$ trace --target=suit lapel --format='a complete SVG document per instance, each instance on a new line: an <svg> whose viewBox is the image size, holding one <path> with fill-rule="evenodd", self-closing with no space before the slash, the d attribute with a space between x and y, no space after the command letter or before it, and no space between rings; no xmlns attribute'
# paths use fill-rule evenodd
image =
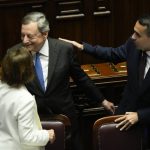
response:
<svg viewBox="0 0 150 150"><path fill-rule="evenodd" d="M39 82L38 78L36 74L35 67L34 69L34 76L35 74L33 81L28 84L26 84L29 89L33 89L31 91L33 90L34 92L33 93L41 94L40 93L42 94L44 92Z"/></svg>
<svg viewBox="0 0 150 150"><path fill-rule="evenodd" d="M136 49L137 50L133 53L131 53L130 60L133 60L129 62L131 64L128 64L129 68L128 70L129 72L127 73L132 74L132 76L129 75L129 76L130 79L135 86L136 89L140 88L139 87L139 63L140 55L141 55L140 51ZM131 77L132 77L131 79L130 76ZM130 73L131 72L133 73Z"/></svg>
<svg viewBox="0 0 150 150"><path fill-rule="evenodd" d="M143 93L150 85L150 69L149 69L144 80L143 81L141 87L141 91L140 89L141 92L139 93Z"/></svg>
<svg viewBox="0 0 150 150"><path fill-rule="evenodd" d="M48 72L48 79L47 88L48 86L49 85L53 75L57 60L58 56L58 52L56 51L57 49L57 45L56 40L50 38L48 39L49 43L49 57Z"/></svg>
<svg viewBox="0 0 150 150"><path fill-rule="evenodd" d="M48 71L48 78L46 90L45 92L47 91L48 85L49 85L53 75L57 60L58 54L56 50L56 44L57 46L56 40L49 38L48 37L49 47L49 56ZM38 76L37 78L36 73L35 74L35 78L33 82L31 83L35 88L36 86L36 90L39 94L39 92L44 92L42 89L42 88L38 80ZM35 69L33 70L35 71Z"/></svg>

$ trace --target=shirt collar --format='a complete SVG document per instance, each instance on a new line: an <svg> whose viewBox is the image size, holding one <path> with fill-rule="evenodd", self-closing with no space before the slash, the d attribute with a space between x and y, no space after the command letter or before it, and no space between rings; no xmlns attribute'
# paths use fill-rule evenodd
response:
<svg viewBox="0 0 150 150"><path fill-rule="evenodd" d="M146 53L150 58L150 51L146 51Z"/></svg>
<svg viewBox="0 0 150 150"><path fill-rule="evenodd" d="M44 44L39 52L41 54L48 57L49 53L48 48L49 50L49 47L48 40L46 39Z"/></svg>

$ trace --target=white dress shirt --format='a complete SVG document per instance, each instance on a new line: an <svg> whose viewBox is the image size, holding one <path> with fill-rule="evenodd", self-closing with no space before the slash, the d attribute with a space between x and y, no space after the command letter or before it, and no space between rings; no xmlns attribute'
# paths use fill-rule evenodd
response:
<svg viewBox="0 0 150 150"><path fill-rule="evenodd" d="M147 56L147 60L144 74L144 79L150 67L150 51L146 51Z"/></svg>
<svg viewBox="0 0 150 150"><path fill-rule="evenodd" d="M43 74L45 86L46 89L47 83L48 77L47 79L48 75L48 69L49 55L49 49L48 40L46 40L43 46L39 52L40 54L40 58L43 71Z"/></svg>
<svg viewBox="0 0 150 150"><path fill-rule="evenodd" d="M49 48L48 41L47 38L43 46L39 52L40 56L41 65L42 65L43 75L45 87L46 90L48 78L48 69L49 55ZM33 56L34 58L36 57L34 56Z"/></svg>

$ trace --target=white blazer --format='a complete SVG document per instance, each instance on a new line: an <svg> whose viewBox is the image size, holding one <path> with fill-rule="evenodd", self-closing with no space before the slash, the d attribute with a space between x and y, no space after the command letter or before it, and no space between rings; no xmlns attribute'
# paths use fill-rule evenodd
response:
<svg viewBox="0 0 150 150"><path fill-rule="evenodd" d="M44 130L41 130L41 125L38 125L38 121L39 117L37 114L37 108L36 104L35 99L27 90L25 86L23 86L19 89L13 88L4 83L1 83L1 80L0 83L0 150L39 150L43 149L43 146L45 146L49 140L49 136L48 131Z"/></svg>

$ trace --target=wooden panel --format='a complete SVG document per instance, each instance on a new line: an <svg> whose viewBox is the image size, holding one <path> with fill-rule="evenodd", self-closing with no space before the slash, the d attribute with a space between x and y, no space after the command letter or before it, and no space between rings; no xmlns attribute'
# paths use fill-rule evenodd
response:
<svg viewBox="0 0 150 150"><path fill-rule="evenodd" d="M26 5L27 3L27 5L32 4L33 6L31 7L37 7L35 8L40 7L42 7L42 4L46 2L48 0L32 0L28 1L24 0L0 0L0 7L6 7L11 6L12 7L16 6L20 5L18 6L22 5Z"/></svg>
<svg viewBox="0 0 150 150"><path fill-rule="evenodd" d="M150 1L144 0L122 0L124 1L117 0L113 0L113 23L114 31L113 29L114 34L113 41L113 46L117 46L125 42L134 31L133 31L135 23L139 17L146 13L150 14Z"/></svg>
<svg viewBox="0 0 150 150"><path fill-rule="evenodd" d="M82 30L84 30L84 24L85 16L83 8L84 7L83 0L71 0L73 1L67 0L54 0L56 1L51 1L49 5L50 5L52 10L53 10L53 16L51 15L48 16L48 18L50 22L51 31L50 32L50 36L54 37L55 38L61 37L65 38L72 39L80 41L83 39L83 33L86 32ZM81 53L77 51L78 56L79 60L82 60L82 55L79 54ZM56 8L58 9L55 9Z"/></svg>
<svg viewBox="0 0 150 150"><path fill-rule="evenodd" d="M111 14L111 9L110 11L111 6L110 5L110 1L108 0L95 0L95 9L93 14L96 16L100 16L109 15Z"/></svg>
<svg viewBox="0 0 150 150"><path fill-rule="evenodd" d="M57 12L56 19L60 19L62 20L67 19L80 18L84 17L83 8L82 9L83 5L83 2L80 0L75 0L77 1L73 0L75 1L65 1L57 2L56 4Z"/></svg>
<svg viewBox="0 0 150 150"><path fill-rule="evenodd" d="M114 29L113 46L119 46L119 45L124 43L133 33L134 26L136 21L139 16L140 12L140 8L139 1L141 0L122 0L124 1L117 0L113 0L113 25Z"/></svg>
<svg viewBox="0 0 150 150"><path fill-rule="evenodd" d="M121 97L121 93L127 81L127 76L126 63L124 62L116 65L115 65L111 63L90 64L80 66L82 67L82 68L93 81L98 88L102 90L106 98L107 98L115 102L115 104L117 104ZM86 106L87 108L87 99L85 95L82 90L82 89L80 90L76 89L76 86L71 79L70 83L71 87L74 91L75 98L77 103L83 107L85 108ZM115 91L116 87L117 88L121 89ZM85 105L85 107L84 107L83 105Z"/></svg>
<svg viewBox="0 0 150 150"><path fill-rule="evenodd" d="M88 42L92 44L100 44L104 46L118 46L126 41L126 40L133 32L133 27L137 18L141 15L145 13L150 13L150 2L146 0L110 0L29 0L0 0L0 15L2 22L0 25L0 59L4 55L7 48L17 43L20 39L20 25L21 19L27 12L37 10L45 12L50 22L51 31L50 32L50 36L57 38L62 37L81 42L83 41ZM100 61L88 55L78 52L77 53L81 64L96 63Z"/></svg>
<svg viewBox="0 0 150 150"><path fill-rule="evenodd" d="M95 29L94 36L95 34L95 42L93 43L97 44L95 43L100 43L100 44L109 46L112 45L112 36L113 38L112 34L113 32L112 23L112 5L110 0L104 0L98 1L100 0L95 0L95 9L93 13L94 19L95 24L94 24L93 28Z"/></svg>
<svg viewBox="0 0 150 150"><path fill-rule="evenodd" d="M56 38L61 37L69 39L76 40L80 42L82 41L86 41L94 44L96 40L97 41L102 41L102 43L108 44L112 43L112 35L111 20L112 16L110 15L111 11L111 9L110 11L111 5L110 0L105 0L101 1L97 0L93 1L85 0L71 0L73 1L65 0L56 0L50 3L52 4L54 8L58 8L54 11L54 16L51 24L51 29L50 35ZM79 60L81 64L89 63L93 63L93 62L97 63L100 61L97 61L90 56L79 52L77 52ZM98 14L101 13L103 14ZM51 19L50 17L49 20Z"/></svg>
<svg viewBox="0 0 150 150"><path fill-rule="evenodd" d="M81 66L82 68L88 75L89 76L93 79L98 79L107 78L114 77L125 76L127 74L126 65L125 63L120 63L116 65L115 65L112 63L101 63L99 64L95 64L83 65Z"/></svg>
<svg viewBox="0 0 150 150"><path fill-rule="evenodd" d="M111 0L97 0L89 1L87 0L85 3L85 8L89 8L85 10L85 20L84 33L82 41L88 42L95 45L96 44L106 45L108 46L112 45L113 37L112 18L112 4ZM99 63L100 61L86 54L82 54L81 64L94 63Z"/></svg>

